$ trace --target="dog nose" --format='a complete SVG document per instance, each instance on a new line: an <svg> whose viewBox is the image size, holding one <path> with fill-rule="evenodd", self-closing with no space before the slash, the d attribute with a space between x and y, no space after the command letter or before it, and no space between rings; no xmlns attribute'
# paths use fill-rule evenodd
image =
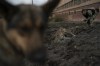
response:
<svg viewBox="0 0 100 66"><path fill-rule="evenodd" d="M44 63L46 60L46 50L42 48L43 49L39 49L34 52L32 52L32 53L28 55L28 59L33 62L40 63Z"/></svg>

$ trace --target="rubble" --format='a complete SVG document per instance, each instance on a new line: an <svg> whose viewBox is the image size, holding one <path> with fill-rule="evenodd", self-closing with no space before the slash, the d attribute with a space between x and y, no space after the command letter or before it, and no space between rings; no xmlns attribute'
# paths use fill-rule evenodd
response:
<svg viewBox="0 0 100 66"><path fill-rule="evenodd" d="M76 36L71 32L71 30L61 27L52 35L53 40L54 38L53 42L56 43L65 43L66 41L70 41L72 37Z"/></svg>

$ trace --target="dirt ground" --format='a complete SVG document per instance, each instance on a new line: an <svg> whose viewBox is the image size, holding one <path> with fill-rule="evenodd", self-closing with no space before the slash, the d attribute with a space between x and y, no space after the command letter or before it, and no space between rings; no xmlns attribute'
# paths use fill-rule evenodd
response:
<svg viewBox="0 0 100 66"><path fill-rule="evenodd" d="M87 27L87 25L85 24L79 24L71 23L67 23L61 22L63 23L50 23L45 35L46 35L46 39L45 44L46 42L46 47L48 48L47 53L48 51L48 60L46 66L100 66L100 23L96 23L95 22L94 27ZM59 27L63 27L65 29L70 29L75 36L66 36L66 31L64 34L65 38L66 37L70 39L64 39L66 38L61 39L57 37L57 39L60 41L54 42L54 41L56 37L53 36L56 34L56 32L61 28ZM58 36L60 35L60 32L57 32L59 33ZM62 41L63 40L65 41ZM60 42L61 41L63 42Z"/></svg>
<svg viewBox="0 0 100 66"><path fill-rule="evenodd" d="M34 65L34 63L31 63L25 59L22 64L23 64L22 66L100 66L100 21L98 24L98 22L94 24L94 27L87 27L87 25L82 23L82 24L69 23L63 22L50 22L48 27L45 33L45 39L44 44L45 44L47 48L47 52L48 56L47 61L45 65L36 64Z"/></svg>

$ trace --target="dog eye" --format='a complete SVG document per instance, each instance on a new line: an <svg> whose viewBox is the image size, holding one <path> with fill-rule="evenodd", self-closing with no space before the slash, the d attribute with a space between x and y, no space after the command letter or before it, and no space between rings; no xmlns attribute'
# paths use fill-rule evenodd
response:
<svg viewBox="0 0 100 66"><path fill-rule="evenodd" d="M22 27L21 26L20 31L26 33L32 32L33 29L31 28L26 27Z"/></svg>
<svg viewBox="0 0 100 66"><path fill-rule="evenodd" d="M45 28L45 26L41 26L40 28L40 32L44 32Z"/></svg>

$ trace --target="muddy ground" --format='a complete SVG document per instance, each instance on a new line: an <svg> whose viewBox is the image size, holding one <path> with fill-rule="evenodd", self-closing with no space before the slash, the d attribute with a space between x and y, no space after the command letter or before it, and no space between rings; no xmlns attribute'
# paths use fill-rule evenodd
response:
<svg viewBox="0 0 100 66"><path fill-rule="evenodd" d="M86 24L82 24L68 23L63 22L61 23L50 23L45 35L46 35L46 39L45 44L46 42L46 47L48 48L47 53L48 51L48 60L46 66L100 66L100 23L96 23L95 22L94 27L87 27L87 25ZM59 39L59 43L58 41L54 42L54 41L56 37L52 37L56 34L57 30L59 30L60 27L67 28L65 29L70 29L75 36L68 36L64 35L64 36L70 38L68 39L64 39L66 38L61 39L57 38ZM66 34L66 33L67 32L63 33ZM59 37L59 34L58 35ZM60 42L61 41L63 42Z"/></svg>
<svg viewBox="0 0 100 66"><path fill-rule="evenodd" d="M100 21L99 23L95 23L94 26L95 27L86 27L88 26L84 23L78 24L73 23L61 22L50 22L48 28L46 30L45 35L45 39L44 44L45 44L47 48L47 52L48 56L47 61L45 65L41 65L44 66L100 66ZM25 59L24 62L23 64L22 62L22 66L41 66L40 64L36 64L34 65L34 63L31 63Z"/></svg>

